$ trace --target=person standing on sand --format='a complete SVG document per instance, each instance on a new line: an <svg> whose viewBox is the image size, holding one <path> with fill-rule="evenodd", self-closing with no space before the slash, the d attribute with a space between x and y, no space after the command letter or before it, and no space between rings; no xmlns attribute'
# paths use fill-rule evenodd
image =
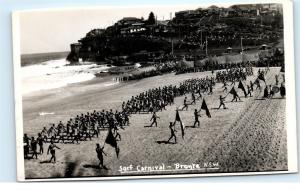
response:
<svg viewBox="0 0 300 191"><path fill-rule="evenodd" d="M53 159L54 163L57 161L56 160L55 148L60 149L60 148L53 143L53 142L52 140L48 148L47 154L48 156L50 150L51 157L49 162L51 163Z"/></svg>
<svg viewBox="0 0 300 191"><path fill-rule="evenodd" d="M77 145L80 139L80 136L79 129L77 121L74 126L72 134L73 134L73 139L72 143L74 143L75 140L77 143Z"/></svg>
<svg viewBox="0 0 300 191"><path fill-rule="evenodd" d="M187 110L188 110L187 97L185 95L184 102L184 108L183 106L182 111L185 107L186 109Z"/></svg>
<svg viewBox="0 0 300 191"><path fill-rule="evenodd" d="M39 153L40 155L43 154L44 148L43 147L44 139L41 134L42 133L38 133L38 136L37 141L40 149Z"/></svg>
<svg viewBox="0 0 300 191"><path fill-rule="evenodd" d="M153 122L152 123L150 126L151 127L152 127L154 123L157 128L157 118L159 118L156 114L156 112L154 111L151 119L149 120ZM153 120L154 121L152 121L152 120Z"/></svg>
<svg viewBox="0 0 300 191"><path fill-rule="evenodd" d="M47 131L46 127L43 127L43 130L41 132L42 137L46 140L47 140Z"/></svg>
<svg viewBox="0 0 300 191"><path fill-rule="evenodd" d="M209 85L209 93L207 94L213 94L213 86L211 82Z"/></svg>
<svg viewBox="0 0 300 191"><path fill-rule="evenodd" d="M125 125L129 126L130 122L129 124L129 116L127 112L124 112L124 125Z"/></svg>
<svg viewBox="0 0 300 191"><path fill-rule="evenodd" d="M228 90L227 86L227 82L225 81L223 82L224 84L222 88L224 87L223 92L227 92Z"/></svg>
<svg viewBox="0 0 300 191"><path fill-rule="evenodd" d="M224 110L225 108L226 110L225 102L224 104L225 98L226 97L222 97L220 94L219 101L220 99L220 104L218 108L219 110L222 105Z"/></svg>
<svg viewBox="0 0 300 191"><path fill-rule="evenodd" d="M238 98L240 102L241 100L237 93L235 93L234 95L233 93L233 98L231 102L235 101L236 102L237 102L237 98Z"/></svg>
<svg viewBox="0 0 300 191"><path fill-rule="evenodd" d="M106 170L106 168L103 163L104 163L103 153L106 157L107 155L104 151L104 149L103 151L104 147L101 148L99 143L97 143L96 146L96 150L97 156L99 160L99 164L100 168L105 168Z"/></svg>
<svg viewBox="0 0 300 191"><path fill-rule="evenodd" d="M97 139L99 136L99 132L97 127L93 122L92 127L93 132L92 136L96 135Z"/></svg>
<svg viewBox="0 0 300 191"><path fill-rule="evenodd" d="M201 98L202 98L201 89L199 86L196 93L198 93L199 96L198 96L197 100Z"/></svg>
<svg viewBox="0 0 300 191"><path fill-rule="evenodd" d="M261 88L259 80L257 79L255 82L257 86L256 89L257 90L258 88L261 93Z"/></svg>
<svg viewBox="0 0 300 191"><path fill-rule="evenodd" d="M251 92L255 91L254 90L254 86L253 88L254 84L253 85L252 81L250 81L250 84Z"/></svg>
<svg viewBox="0 0 300 191"><path fill-rule="evenodd" d="M35 156L37 160L38 156L37 158L37 142L33 136L31 139L31 149L33 153L32 156L33 159L34 157Z"/></svg>
<svg viewBox="0 0 300 191"><path fill-rule="evenodd" d="M268 87L267 85L264 90L264 93L263 98L269 98L269 94Z"/></svg>
<svg viewBox="0 0 300 191"><path fill-rule="evenodd" d="M191 97L192 97L192 101L191 104L196 104L196 98L194 92L192 92Z"/></svg>
<svg viewBox="0 0 300 191"><path fill-rule="evenodd" d="M286 90L284 85L282 82L280 89L280 94L282 98L284 98L286 94Z"/></svg>
<svg viewBox="0 0 300 191"><path fill-rule="evenodd" d="M248 85L247 84L247 89L248 91L247 95L250 95L251 98L252 96L252 94L251 94L252 90L250 86Z"/></svg>
<svg viewBox="0 0 300 191"><path fill-rule="evenodd" d="M201 118L201 116L197 110L196 108L194 111L194 115L195 121L193 127L197 126L195 125L198 124L198 128L200 126L199 117L200 116Z"/></svg>
<svg viewBox="0 0 300 191"><path fill-rule="evenodd" d="M174 129L173 128L173 127L175 123L170 122L169 126L171 133L171 135L167 142L170 142L171 139L174 138L174 143L176 144L177 143L176 138L175 132L178 132Z"/></svg>
<svg viewBox="0 0 300 191"><path fill-rule="evenodd" d="M30 145L29 146L30 138L26 135L28 134L24 134L23 140L24 146L24 158L27 159L28 159L28 157Z"/></svg>

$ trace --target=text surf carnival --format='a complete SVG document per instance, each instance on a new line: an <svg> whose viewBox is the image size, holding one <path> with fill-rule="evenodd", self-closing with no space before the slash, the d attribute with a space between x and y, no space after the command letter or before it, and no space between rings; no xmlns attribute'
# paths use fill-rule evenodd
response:
<svg viewBox="0 0 300 191"><path fill-rule="evenodd" d="M123 174L124 173L134 173L153 172L163 172L182 171L204 171L209 169L211 170L215 169L219 169L219 162L205 162L203 163L195 163L187 164L175 163L172 165L166 165L163 163L155 165L136 165L136 166L131 164L126 166L119 166L119 167L118 171Z"/></svg>

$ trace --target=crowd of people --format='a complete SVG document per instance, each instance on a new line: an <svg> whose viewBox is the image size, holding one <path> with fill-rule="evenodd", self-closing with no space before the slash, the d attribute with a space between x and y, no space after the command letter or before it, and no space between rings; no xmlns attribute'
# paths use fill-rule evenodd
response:
<svg viewBox="0 0 300 191"><path fill-rule="evenodd" d="M247 76L249 76L253 75L253 68L251 67L246 67L242 68L232 68L221 71L216 72L216 81L222 83L229 82L233 82L238 81L242 79L242 80L246 80L247 78Z"/></svg>
<svg viewBox="0 0 300 191"><path fill-rule="evenodd" d="M33 137L29 138L27 134L24 134L24 156L26 159L33 158L38 158L38 154L43 154L44 147L44 143L50 143L49 150L52 156L50 161L55 160L55 148L59 148L54 144L59 142L66 143L78 143L82 141L90 140L94 137L98 137L101 130L108 129L113 130L115 137L119 140L121 140L121 136L118 132L119 129L123 129L130 124L129 119L130 115L134 113L149 112L153 112L165 110L167 105L174 104L174 98L180 96L190 93L198 93L200 97L202 92L212 92L213 86L215 85L215 81L214 77L207 77L205 78L198 78L186 80L178 85L172 85L151 89L134 96L126 102L123 102L121 111L106 110L89 112L85 114L82 113L74 118L70 118L65 124L61 120L57 125L53 124L48 128L44 127L38 134L37 138ZM38 152L38 148L38 144L40 151Z"/></svg>
<svg viewBox="0 0 300 191"><path fill-rule="evenodd" d="M61 120L57 125L53 124L47 129L46 127L43 127L42 131L39 133L37 138L33 137L29 138L26 133L24 136L24 154L25 158L30 158L29 155L32 154L32 159L33 157L37 158L37 142L40 148L39 154L43 154L43 147L44 143L50 143L50 150L55 150L55 143L61 142L64 143L78 143L81 141L91 140L93 136L94 137L98 137L101 130L108 129L113 130L115 137L119 140L121 139L121 135L119 134L117 130L122 129L129 125L129 114L124 111L114 111L114 113L112 109L108 110L97 111L95 110L91 113L88 112L85 114L82 113L74 118L71 118L64 124ZM53 154L53 152L50 153Z"/></svg>
<svg viewBox="0 0 300 191"><path fill-rule="evenodd" d="M233 83L231 85L238 81L244 81L249 76L253 75L253 71L252 67L236 67L216 72L215 77L213 75L202 78L195 78L186 80L177 85L168 85L161 87L150 89L135 96L133 96L127 101L123 101L120 111L107 110L88 112L85 114L82 113L73 118L71 118L64 124L61 120L57 125L53 124L48 128L44 127L38 134L37 138L33 137L29 138L27 134L24 134L24 159L37 158L44 153L44 143L50 143L48 147L47 154L51 154L50 162L56 162L55 150L60 148L54 143L78 143L82 141L90 140L94 137L98 137L101 130L108 130L112 132L117 141L121 141L121 136L118 130L130 125L130 115L140 113L152 113L151 123L150 127L157 126L157 118L159 118L156 112L165 110L168 105L174 104L174 98L181 96L185 96L182 109L188 110L188 105L195 104L197 99L202 98L203 93L209 95L213 93L213 89L216 83L223 83L227 92L228 81ZM264 75L268 72L269 68L265 70L259 70L257 75L258 77L254 83L250 82L247 86L248 93L245 97L255 90L252 86L256 85L260 90L260 84L259 80L264 80ZM278 90L266 85L264 95L265 98L272 98L273 94ZM199 123L199 111L195 110L194 113L195 119L194 126ZM218 109L222 106L226 109L224 101L226 97L220 96L220 105ZM284 82L279 89L281 95L284 97L285 93ZM176 137L172 128L172 124L170 123L171 132L172 134L169 140L174 138L176 143ZM233 101L241 98L236 93L228 92L234 95ZM279 75L275 75L276 86L277 88ZM191 94L191 101L187 101L187 94ZM103 147L97 147L97 152L103 151ZM101 162L103 166L103 161Z"/></svg>
<svg viewBox="0 0 300 191"><path fill-rule="evenodd" d="M190 93L198 93L200 97L202 92L212 92L213 87L215 84L215 77L207 77L205 78L195 78L187 80L181 83L177 87L176 85L172 85L160 87L143 92L127 101L122 103L122 107L123 111L131 113L149 112L160 111L165 110L167 105L174 104L174 98L180 96Z"/></svg>
<svg viewBox="0 0 300 191"><path fill-rule="evenodd" d="M118 81L124 81L139 80L145 78L161 75L169 73L175 72L176 75L187 73L191 73L207 71L224 70L228 71L229 69L234 68L244 68L244 73L248 73L246 74L252 73L252 67L270 67L274 66L276 67L280 66L284 69L284 62L283 53L276 49L275 49L272 57L265 57L260 59L256 61L248 61L237 63L218 63L217 61L213 61L207 60L203 63L197 64L194 63L193 67L189 66L185 67L181 66L179 68L178 62L181 60L178 58L174 58L170 60L162 62L156 65L156 69L128 75L118 77ZM231 69L229 72L233 72ZM234 71L235 74L238 71Z"/></svg>

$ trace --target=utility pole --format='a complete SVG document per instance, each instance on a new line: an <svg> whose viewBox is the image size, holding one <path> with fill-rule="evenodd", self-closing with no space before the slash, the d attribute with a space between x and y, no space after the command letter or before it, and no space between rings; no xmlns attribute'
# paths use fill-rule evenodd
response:
<svg viewBox="0 0 300 191"><path fill-rule="evenodd" d="M260 15L260 24L261 28L263 28L262 19L262 15ZM260 34L260 40L262 37L261 32Z"/></svg>
<svg viewBox="0 0 300 191"><path fill-rule="evenodd" d="M203 45L202 38L202 28L201 31L201 47Z"/></svg>
<svg viewBox="0 0 300 191"><path fill-rule="evenodd" d="M174 55L174 43L172 38L172 55Z"/></svg>
<svg viewBox="0 0 300 191"><path fill-rule="evenodd" d="M207 35L206 37L206 57L208 57L207 44L208 46Z"/></svg>
<svg viewBox="0 0 300 191"><path fill-rule="evenodd" d="M241 36L241 54L243 54L243 47L242 40L243 38Z"/></svg>

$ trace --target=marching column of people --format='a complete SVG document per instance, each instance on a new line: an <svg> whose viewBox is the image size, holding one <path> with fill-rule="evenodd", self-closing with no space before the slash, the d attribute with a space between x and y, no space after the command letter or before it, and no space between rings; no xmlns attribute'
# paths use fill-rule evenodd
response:
<svg viewBox="0 0 300 191"><path fill-rule="evenodd" d="M104 129L108 129L113 132L113 136L119 141L121 140L121 136L118 132L118 130L130 125L130 115L143 112L152 113L151 126L157 126L157 118L159 118L156 112L165 110L168 105L174 104L174 97L185 96L182 110L183 109L188 109L188 104L196 104L196 100L202 98L202 93L207 93L207 95L213 94L213 88L217 82L223 83L227 90L228 82L232 82L233 86L236 81L246 80L247 76L253 75L252 68L232 68L225 71L216 73L216 78L212 77L199 78L189 79L184 81L177 86L175 85L170 85L151 89L147 91L143 92L136 96L132 96L130 100L122 102L121 111L106 110L98 111L95 110L91 113L87 112L86 114L81 113L74 118L71 118L64 124L61 120L57 125L53 124L49 128L43 127L42 131L38 133L36 140L33 136L31 139L24 133L24 159L34 158L38 159L38 154L44 154L44 143L50 143L47 153L47 155L50 151L51 157L49 162L56 162L55 149L61 149L54 144L60 142L67 143L78 143L82 141L90 140L94 137L99 137L100 131ZM285 97L285 91L284 83L283 81L280 87L275 86L279 83L278 76L275 76L276 84L272 89L271 85L265 87L264 94L264 98L272 98L276 92L280 92L281 96ZM264 76L267 71L258 70L258 79L253 84L250 80L250 84L246 86L248 92L245 93L245 98L248 95L252 96L251 92L254 92L254 85L256 85L258 89L261 89L259 80L263 80L265 82ZM200 117L199 111L196 108L194 112L195 121L193 126L200 125L199 117ZM170 122L171 136L168 141L174 138L177 143L174 126L176 124L171 123ZM220 109L222 105L224 109L226 109L225 102L224 103L226 97L220 96L220 104L218 109ZM241 98L236 93L228 92L233 94L233 101ZM191 103L188 103L186 94L191 94ZM97 153L102 152L97 148ZM38 150L37 145L39 145L39 153Z"/></svg>
<svg viewBox="0 0 300 191"><path fill-rule="evenodd" d="M86 114L81 113L74 118L70 118L64 125L61 120L57 125L53 124L49 128L43 127L42 131L38 135L37 141L33 139L25 141L27 134L24 135L24 157L28 159L30 154L37 159L37 142L40 148L39 154L43 154L43 147L44 143L56 143L60 142L67 143L78 143L81 141L91 140L92 137L98 137L102 128L103 129L108 128L113 130L115 134L121 135L116 132L119 128L124 129L124 127L129 125L129 116L134 113L147 112L152 112L165 110L167 105L173 105L175 97L176 97L192 93L192 98L193 102L202 97L201 92L205 92L212 93L216 78L207 76L206 78L199 78L186 80L178 85L180 86L172 85L151 89L136 96L127 101L122 103L122 108L121 112L109 110L96 111L95 109L92 113L87 112ZM156 117L154 115L152 125L157 125ZM184 106L188 107L187 99ZM199 94L198 98L196 98L196 94Z"/></svg>

